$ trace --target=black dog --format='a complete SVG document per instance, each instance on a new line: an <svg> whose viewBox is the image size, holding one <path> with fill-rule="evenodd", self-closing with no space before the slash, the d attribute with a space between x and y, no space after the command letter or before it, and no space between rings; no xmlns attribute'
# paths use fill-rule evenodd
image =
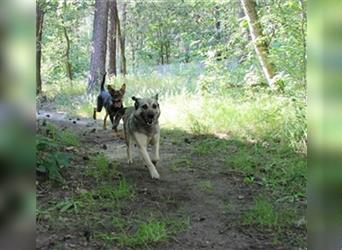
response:
<svg viewBox="0 0 342 250"><path fill-rule="evenodd" d="M108 91L105 90L104 87L105 82L106 74L104 74L102 79L100 93L97 98L97 106L94 110L93 114L93 118L96 119L96 112L101 112L102 108L104 107L106 111L106 116L105 114L103 128L106 129L106 122L108 115L113 125L112 130L113 128L116 132L117 131L117 127L125 111L122 100L125 93L126 86L124 83L120 89L121 90L117 90L113 89L109 84L107 87Z"/></svg>

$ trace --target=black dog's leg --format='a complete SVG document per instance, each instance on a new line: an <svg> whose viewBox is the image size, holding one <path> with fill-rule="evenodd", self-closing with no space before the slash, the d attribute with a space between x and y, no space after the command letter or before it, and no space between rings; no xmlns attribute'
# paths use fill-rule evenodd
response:
<svg viewBox="0 0 342 250"><path fill-rule="evenodd" d="M93 117L93 119L96 120L96 112L101 112L101 111L103 107L103 100L100 94L97 98L97 106L98 107L94 108Z"/></svg>
<svg viewBox="0 0 342 250"><path fill-rule="evenodd" d="M113 125L113 126L112 130L113 128L117 133L117 126L118 126L120 121L124 114L125 109L121 108L123 109L121 109L116 113L115 118Z"/></svg>
<svg viewBox="0 0 342 250"><path fill-rule="evenodd" d="M113 118L114 118L112 114L109 115L112 125L113 123Z"/></svg>

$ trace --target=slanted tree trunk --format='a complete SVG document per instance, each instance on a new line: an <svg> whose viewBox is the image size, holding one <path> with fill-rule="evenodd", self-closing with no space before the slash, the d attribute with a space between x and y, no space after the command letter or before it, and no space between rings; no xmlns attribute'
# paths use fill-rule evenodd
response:
<svg viewBox="0 0 342 250"><path fill-rule="evenodd" d="M43 23L44 21L44 13L39 3L37 1L36 8L36 94L39 95L42 91L41 69L41 65L42 51L41 53L42 45Z"/></svg>
<svg viewBox="0 0 342 250"><path fill-rule="evenodd" d="M117 75L116 68L116 58L117 38L117 28L115 20L115 12L117 9L116 5L116 1L110 0L109 3L109 16L108 23L109 21L108 32L108 74L111 75Z"/></svg>
<svg viewBox="0 0 342 250"><path fill-rule="evenodd" d="M70 39L68 35L66 26L64 20L64 19L62 20L63 30L64 36L66 40L66 45L67 45L65 53L65 64L67 76L68 77L71 82L73 78L72 75L72 68L70 60ZM63 6L64 10L64 13L66 10L66 0L64 0Z"/></svg>
<svg viewBox="0 0 342 250"><path fill-rule="evenodd" d="M90 66L90 74L88 80L88 93L94 88L96 84L100 82L100 80L105 72L106 53L107 43L107 34L108 4L108 0L96 0L95 5L95 10L93 30L92 46L92 50Z"/></svg>
<svg viewBox="0 0 342 250"><path fill-rule="evenodd" d="M258 59L262 69L263 73L268 85L273 88L274 82L273 84L274 71L273 66L270 62L268 57L269 53L267 44L262 40L263 36L262 28L259 21L256 10L256 4L254 0L240 0L246 17L248 22L249 28L250 33L255 50Z"/></svg>

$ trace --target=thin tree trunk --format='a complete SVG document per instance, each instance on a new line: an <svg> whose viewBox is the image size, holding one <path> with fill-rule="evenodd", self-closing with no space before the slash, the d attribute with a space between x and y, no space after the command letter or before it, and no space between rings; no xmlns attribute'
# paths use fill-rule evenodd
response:
<svg viewBox="0 0 342 250"><path fill-rule="evenodd" d="M109 21L108 32L108 74L111 75L117 75L116 68L116 58L117 38L117 29L115 19L115 12L117 8L116 5L116 1L109 1L109 16L108 23Z"/></svg>
<svg viewBox="0 0 342 250"><path fill-rule="evenodd" d="M42 45L43 23L44 23L44 13L39 4L38 2L36 5L36 93L37 95L41 94L42 90L41 70L41 65L42 51L41 53Z"/></svg>
<svg viewBox="0 0 342 250"><path fill-rule="evenodd" d="M163 66L165 62L164 61L164 45L162 41L160 44L160 53L161 59L161 63Z"/></svg>
<svg viewBox="0 0 342 250"><path fill-rule="evenodd" d="M261 66L264 75L268 85L273 88L274 82L273 84L274 71L273 66L270 62L268 58L268 54L269 54L267 45L262 40L263 36L262 29L261 25L260 25L256 10L256 4L254 0L240 0L246 17L248 22L250 33L255 50L256 54Z"/></svg>
<svg viewBox="0 0 342 250"><path fill-rule="evenodd" d="M306 9L304 1L305 0L301 0L299 1L300 3L302 15L302 20L301 29L303 44L303 61L304 83L306 86L306 77L307 59L306 42L306 30L307 20Z"/></svg>
<svg viewBox="0 0 342 250"><path fill-rule="evenodd" d="M68 77L71 82L73 78L72 75L72 69L70 61L70 40L68 35L66 26L65 25L64 19L62 19L63 30L64 36L66 40L66 45L67 45L65 53L65 62L66 72ZM62 11L66 12L66 0L64 0L63 6L64 10ZM64 18L63 16L62 18Z"/></svg>
<svg viewBox="0 0 342 250"><path fill-rule="evenodd" d="M122 17L122 25L121 38L122 42L123 54L125 54L125 35L126 23L127 13L126 9L127 5L125 1L123 4L122 12L123 10ZM122 74L126 75L127 72L126 67L126 60L125 56L123 56L120 58L124 60L121 60L120 69Z"/></svg>
<svg viewBox="0 0 342 250"><path fill-rule="evenodd" d="M92 51L90 67L90 74L88 80L88 93L94 88L96 84L100 82L100 78L101 79L105 72L106 53L107 43L107 37L108 1L106 0L96 0L95 5L95 10L93 30L92 47Z"/></svg>
<svg viewBox="0 0 342 250"><path fill-rule="evenodd" d="M117 8L117 4L116 4L115 15L115 20L117 29L118 39L120 46L120 53L121 63L122 67L120 67L121 69L121 73L125 76L127 72L126 69L126 65L125 50L125 46L124 41L122 38L121 32L120 21ZM116 0L114 0L115 2L116 3Z"/></svg>
<svg viewBox="0 0 342 250"><path fill-rule="evenodd" d="M63 30L66 41L67 46L65 54L65 58L66 62L65 61L66 66L66 70L68 78L72 81L73 80L72 73L72 67L70 61L70 41L69 37L67 33L67 30L65 26L63 26Z"/></svg>

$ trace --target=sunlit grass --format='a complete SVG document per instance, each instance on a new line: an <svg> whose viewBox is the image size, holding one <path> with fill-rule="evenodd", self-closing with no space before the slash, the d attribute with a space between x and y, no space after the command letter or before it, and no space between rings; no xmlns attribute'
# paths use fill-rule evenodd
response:
<svg viewBox="0 0 342 250"><path fill-rule="evenodd" d="M120 76L106 80L108 84L113 84L117 90L125 82L127 86L124 101L125 106L133 106L132 96L143 97L151 97L158 93L161 110L160 123L162 127L181 129L196 134L210 134L223 133L243 140L260 142L269 141L276 142L284 145L288 145L296 151L306 153L306 106L304 98L304 90L297 97L273 92L261 87L246 88L220 87L220 92L202 93L200 89L205 77L198 72L194 73L191 77L177 70L177 74L160 74L153 70L150 74L132 75L127 75L125 79ZM91 96L86 96L86 80L75 80L72 85L67 81L45 86L45 91L58 107L59 109L67 112L71 115L91 118L98 90L95 90ZM97 113L98 119L103 119L105 112ZM218 84L224 86L220 77Z"/></svg>

